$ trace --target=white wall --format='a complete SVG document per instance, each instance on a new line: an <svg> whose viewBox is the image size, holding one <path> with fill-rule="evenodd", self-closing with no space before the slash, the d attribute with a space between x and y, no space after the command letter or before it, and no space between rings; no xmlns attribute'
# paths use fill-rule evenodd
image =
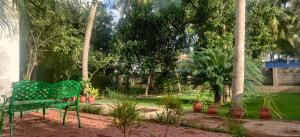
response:
<svg viewBox="0 0 300 137"><path fill-rule="evenodd" d="M19 31L19 27L16 13L12 14L12 11L9 12L10 16L14 18L13 30L9 35L8 31L7 31L3 33L2 34L0 38L0 88L1 88L0 92L1 96L3 94L8 95L11 93L10 89L12 82L18 81L19 79Z"/></svg>

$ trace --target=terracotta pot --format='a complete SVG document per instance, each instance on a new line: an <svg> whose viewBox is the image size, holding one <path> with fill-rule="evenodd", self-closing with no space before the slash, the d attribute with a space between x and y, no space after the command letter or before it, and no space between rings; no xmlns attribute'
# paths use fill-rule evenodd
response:
<svg viewBox="0 0 300 137"><path fill-rule="evenodd" d="M272 118L272 114L270 110L267 108L261 108L259 111L260 120L261 119L268 120Z"/></svg>
<svg viewBox="0 0 300 137"><path fill-rule="evenodd" d="M233 118L237 119L241 119L245 114L245 110L242 108L236 108L232 110L232 114Z"/></svg>
<svg viewBox="0 0 300 137"><path fill-rule="evenodd" d="M90 103L94 103L95 99L93 96L89 96L88 99L89 104Z"/></svg>
<svg viewBox="0 0 300 137"><path fill-rule="evenodd" d="M217 114L218 112L218 106L214 105L210 105L209 107L208 105L208 114L213 115Z"/></svg>
<svg viewBox="0 0 300 137"><path fill-rule="evenodd" d="M203 103L202 102L197 100L197 102L196 100L193 104L193 108L194 112L201 112L203 108Z"/></svg>
<svg viewBox="0 0 300 137"><path fill-rule="evenodd" d="M86 101L86 96L80 96L80 101L81 103L85 103Z"/></svg>
<svg viewBox="0 0 300 137"><path fill-rule="evenodd" d="M76 97L72 97L71 101L75 102L76 101Z"/></svg>

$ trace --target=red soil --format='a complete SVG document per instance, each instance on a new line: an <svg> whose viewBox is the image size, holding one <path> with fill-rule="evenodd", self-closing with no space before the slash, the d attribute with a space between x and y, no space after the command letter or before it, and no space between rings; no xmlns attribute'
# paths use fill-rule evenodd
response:
<svg viewBox="0 0 300 137"><path fill-rule="evenodd" d="M52 110L48 110L45 119L42 119L41 113L36 113L32 112L24 115L22 119L15 115L14 124L14 135L17 137L122 137L121 133L118 129L111 125L111 118L102 116L81 113L81 118L82 128L78 128L77 121L76 113L72 112L68 112L66 120L66 127L61 126L62 124L62 116L60 117L59 111ZM226 134L217 133L188 128L178 127L170 127L167 137L225 137L230 136ZM134 131L130 137L149 137L151 133L156 137L163 137L165 128L165 126L157 124L144 123L135 131ZM9 137L9 127L7 121L4 128L4 137Z"/></svg>

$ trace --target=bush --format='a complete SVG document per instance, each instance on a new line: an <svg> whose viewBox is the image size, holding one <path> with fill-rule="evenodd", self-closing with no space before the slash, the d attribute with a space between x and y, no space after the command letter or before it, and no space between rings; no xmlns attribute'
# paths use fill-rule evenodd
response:
<svg viewBox="0 0 300 137"><path fill-rule="evenodd" d="M124 137L126 137L130 135L132 131L139 127L140 124L139 123L140 120L138 111L136 107L136 104L138 103L131 101L124 101L126 100L117 102L112 106L110 106L112 109L109 115L113 117L113 125L114 125L123 133Z"/></svg>
<svg viewBox="0 0 300 137"><path fill-rule="evenodd" d="M225 126L228 131L231 135L231 137L247 137L246 132L244 128L239 122L234 119L230 118L225 118Z"/></svg>
<svg viewBox="0 0 300 137"><path fill-rule="evenodd" d="M166 137L167 133L168 133L168 129L170 124L180 124L181 120L181 114L183 110L182 104L180 98L177 97L169 94L167 94L159 100L159 105L164 107L164 112L160 113L162 114L157 114L157 118L156 116L157 121L159 121L165 124L166 124L166 128L164 136Z"/></svg>
<svg viewBox="0 0 300 137"><path fill-rule="evenodd" d="M122 99L126 98L126 96L120 92L119 92L116 90L108 88L106 88L105 91L106 97L110 98L111 99Z"/></svg>
<svg viewBox="0 0 300 137"><path fill-rule="evenodd" d="M98 115L102 114L102 108L100 107L88 104L80 104L79 109L80 107L80 112L85 113L94 114L98 114ZM69 110L72 111L76 111L76 108L74 107L70 107Z"/></svg>
<svg viewBox="0 0 300 137"><path fill-rule="evenodd" d="M169 94L167 94L159 100L159 105L165 107L163 108L167 111L173 111L179 114L183 109L182 104L180 98L177 97Z"/></svg>

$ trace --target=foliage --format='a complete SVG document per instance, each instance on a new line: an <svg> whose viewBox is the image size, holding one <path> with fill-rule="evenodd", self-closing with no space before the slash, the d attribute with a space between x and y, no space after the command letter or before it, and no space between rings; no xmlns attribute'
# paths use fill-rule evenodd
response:
<svg viewBox="0 0 300 137"><path fill-rule="evenodd" d="M181 101L180 98L177 97L170 94L167 94L163 96L158 103L159 105L164 107L164 109L168 111L169 110L171 110L175 112L176 113L180 114L183 108L182 107Z"/></svg>
<svg viewBox="0 0 300 137"><path fill-rule="evenodd" d="M225 118L225 126L228 131L231 135L233 137L247 137L246 131L241 124L242 123L238 123L240 122L235 120L235 119L225 117L224 120Z"/></svg>
<svg viewBox="0 0 300 137"><path fill-rule="evenodd" d="M111 107L112 109L109 115L113 117L113 124L120 130L121 130L124 136L125 137L129 136L130 135L132 131L139 127L139 115L138 111L136 107L136 103L131 101L119 101L121 102L117 102L112 106Z"/></svg>
<svg viewBox="0 0 300 137"><path fill-rule="evenodd" d="M93 96L91 97L99 98L99 90L93 87L90 87L87 92L88 94L88 96Z"/></svg>
<svg viewBox="0 0 300 137"><path fill-rule="evenodd" d="M125 17L121 19L118 25L118 35L117 33L118 43L115 45L118 47L121 57L120 62L118 62L118 65L122 66L120 71L128 75L133 73L133 71L138 71L138 73L152 73L155 71L166 72L170 72L175 69L176 65L177 57L181 51L182 51L188 46L185 43L185 29L186 23L184 19L185 15L184 8L173 4L170 4L162 9L154 10L153 3L149 2L138 6L136 5L138 4L133 2L130 9Z"/></svg>
<svg viewBox="0 0 300 137"><path fill-rule="evenodd" d="M98 115L102 114L102 108L98 106L96 106L89 104L80 104L80 105L79 109L80 107L80 112L92 114L98 114ZM76 110L76 107L70 107L69 110L74 111Z"/></svg>
<svg viewBox="0 0 300 137"><path fill-rule="evenodd" d="M174 96L169 94L165 94L160 100L158 103L159 105L164 107L165 110L160 114L157 114L156 119L157 121L162 122L165 124L166 124L166 128L164 136L166 137L168 132L169 126L171 124L180 124L181 120L181 117L183 109L182 104L180 98Z"/></svg>
<svg viewBox="0 0 300 137"><path fill-rule="evenodd" d="M121 92L114 89L111 89L107 87L106 86L105 93L108 97L109 98L113 99L117 99L122 100L127 98L126 95L122 94Z"/></svg>
<svg viewBox="0 0 300 137"><path fill-rule="evenodd" d="M197 51L208 46L218 47L223 46L228 47L232 47L233 30L234 14L234 9L235 5L234 0L230 0L225 2L222 0L207 1L203 0L183 0L183 3L186 7L187 17L186 17L188 21L191 25L191 27L195 32L197 38L195 48L196 52Z"/></svg>
<svg viewBox="0 0 300 137"><path fill-rule="evenodd" d="M37 47L37 62L38 68L43 68L49 71L53 72L54 77L54 81L64 79L68 79L77 74L79 69L79 62L81 51L82 38L83 30L81 24L80 26L81 18L77 17L81 15L81 10L84 9L82 3L73 4L79 6L72 6L72 4L63 2L53 1L34 0L29 2L22 2L18 5L21 11L27 13L22 14L22 18L24 18L21 23L24 30L21 34L22 39L21 40L22 46L29 47ZM30 8L30 12L27 12Z"/></svg>
<svg viewBox="0 0 300 137"><path fill-rule="evenodd" d="M220 102L222 93L224 88L224 85L230 83L231 81L232 64L233 56L230 49L212 48L206 48L199 52L195 52L193 56L193 59L191 63L191 67L190 70L195 77L197 78L196 80L201 83L208 83L210 87L211 87L215 94L215 103L216 103Z"/></svg>
<svg viewBox="0 0 300 137"><path fill-rule="evenodd" d="M200 100L204 97L202 97L204 92L207 91L208 87L207 88L208 84L207 83L203 83L200 88L201 89L199 89L195 91L196 93L196 94L193 100L190 101L193 102L193 103L197 101L201 101L202 103L206 104L206 101L204 100Z"/></svg>
<svg viewBox="0 0 300 137"><path fill-rule="evenodd" d="M282 9L278 6L273 4L273 0L263 0L261 1L255 0L253 1L249 1L248 5L247 7L249 11L247 25L248 26L247 37L248 42L247 43L247 47L246 51L248 55L252 58L261 59L264 54L268 51L272 49L275 50L276 48L276 42L278 38L279 29L279 25L280 25L278 21L279 20L282 13Z"/></svg>
<svg viewBox="0 0 300 137"><path fill-rule="evenodd" d="M232 80L233 59L232 48L221 49L223 48L213 48L207 47L209 48L202 49L202 51L196 52L192 55L192 60L187 61L185 66L184 64L182 68L191 73L195 76L194 82L201 84L206 83L211 87L215 94L215 102L219 102L221 98L221 95L224 89L224 85L230 85ZM245 87L246 95L250 95L256 92L256 85L260 85L263 80L264 76L262 74L260 70L253 60L246 58L246 66Z"/></svg>
<svg viewBox="0 0 300 137"><path fill-rule="evenodd" d="M274 98L274 94L270 93L264 93L266 94L262 94L263 100L262 104L262 108L266 108L272 112L274 115L275 113L275 116L281 119L283 119L282 114L280 114L280 112L273 98Z"/></svg>

